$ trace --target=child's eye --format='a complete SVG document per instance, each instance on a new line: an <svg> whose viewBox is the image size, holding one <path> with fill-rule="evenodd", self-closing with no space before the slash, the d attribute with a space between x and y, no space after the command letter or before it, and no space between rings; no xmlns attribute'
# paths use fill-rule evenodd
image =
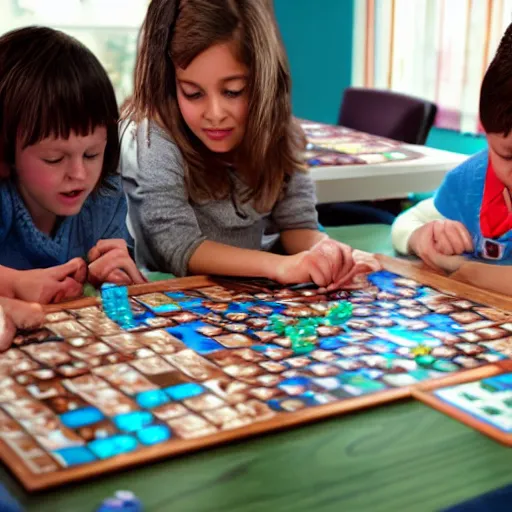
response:
<svg viewBox="0 0 512 512"><path fill-rule="evenodd" d="M193 94L188 94L184 92L183 91L183 95L188 99L191 100L195 100L199 99L202 95L200 92L192 93Z"/></svg>
<svg viewBox="0 0 512 512"><path fill-rule="evenodd" d="M44 162L48 164L56 164L60 163L63 159L63 157L59 157L61 158L53 159L43 159Z"/></svg>
<svg viewBox="0 0 512 512"><path fill-rule="evenodd" d="M98 157L99 155L99 153L94 153L96 154L90 154L92 155L86 154L84 154L84 158L91 160L92 160Z"/></svg>
<svg viewBox="0 0 512 512"><path fill-rule="evenodd" d="M230 98L234 98L238 97L243 93L245 89L243 89L236 91L230 90L226 90L224 93L226 97Z"/></svg>

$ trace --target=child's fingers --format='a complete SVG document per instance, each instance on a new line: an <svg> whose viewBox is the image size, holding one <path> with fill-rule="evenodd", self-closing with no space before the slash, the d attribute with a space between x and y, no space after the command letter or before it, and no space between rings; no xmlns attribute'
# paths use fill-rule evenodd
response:
<svg viewBox="0 0 512 512"><path fill-rule="evenodd" d="M125 240L121 239L107 239L105 240L101 240L90 250L88 254L88 258L89 262L94 262L103 255L109 252L118 249L125 250L127 252L127 245Z"/></svg>
<svg viewBox="0 0 512 512"><path fill-rule="evenodd" d="M458 222L456 222L457 229L462 239L463 243L463 249L465 249L461 252L471 252L474 250L473 241L470 234L468 230L462 223Z"/></svg>
<svg viewBox="0 0 512 512"><path fill-rule="evenodd" d="M313 282L319 286L326 286L332 282L332 271L330 262L321 251L313 251L308 254L304 260L307 270L310 275Z"/></svg>
<svg viewBox="0 0 512 512"><path fill-rule="evenodd" d="M84 260L81 258L74 258L66 263L49 269L50 274L56 279L60 281L64 279L69 276L77 276L77 281L79 281L82 276L87 269ZM83 279L85 282L85 274Z"/></svg>
<svg viewBox="0 0 512 512"><path fill-rule="evenodd" d="M52 303L58 303L62 301L67 299L71 299L79 297L83 294L83 287L82 283L77 282L71 277L67 277L61 281L56 284L55 293L52 299Z"/></svg>
<svg viewBox="0 0 512 512"><path fill-rule="evenodd" d="M36 303L27 302L15 299L4 298L0 298L0 305L7 316L11 318L17 328L22 329L26 329L40 326L44 321L45 317L42 306Z"/></svg>
<svg viewBox="0 0 512 512"><path fill-rule="evenodd" d="M123 271L119 269L116 269L108 275L106 279L106 282L115 284L120 285L130 285L132 282L131 278Z"/></svg>
<svg viewBox="0 0 512 512"><path fill-rule="evenodd" d="M130 284L142 284L147 282L143 275L140 272L131 258L126 251L120 249L116 249L108 252L89 265L89 273L97 280L101 282L105 282L110 274L117 269L121 270L129 276L130 280Z"/></svg>
<svg viewBox="0 0 512 512"><path fill-rule="evenodd" d="M0 306L0 352L7 350L11 345L16 333L16 328L14 323L10 317L6 314L2 306Z"/></svg>

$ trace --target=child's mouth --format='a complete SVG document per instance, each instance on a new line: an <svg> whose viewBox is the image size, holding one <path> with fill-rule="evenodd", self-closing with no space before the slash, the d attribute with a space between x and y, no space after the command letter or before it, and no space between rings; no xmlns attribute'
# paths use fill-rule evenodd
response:
<svg viewBox="0 0 512 512"><path fill-rule="evenodd" d="M64 196L69 198L73 198L77 197L83 193L83 190L72 190L74 191L66 192L65 192L60 193Z"/></svg>

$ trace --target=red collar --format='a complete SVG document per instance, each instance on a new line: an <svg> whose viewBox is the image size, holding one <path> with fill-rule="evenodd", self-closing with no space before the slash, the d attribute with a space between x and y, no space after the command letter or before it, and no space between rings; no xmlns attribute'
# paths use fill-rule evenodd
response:
<svg viewBox="0 0 512 512"><path fill-rule="evenodd" d="M508 194L508 190L495 174L491 161L489 160L486 175L483 198L480 213L480 227L483 237L488 238L498 238L512 229L512 213L509 209L505 200L504 194Z"/></svg>

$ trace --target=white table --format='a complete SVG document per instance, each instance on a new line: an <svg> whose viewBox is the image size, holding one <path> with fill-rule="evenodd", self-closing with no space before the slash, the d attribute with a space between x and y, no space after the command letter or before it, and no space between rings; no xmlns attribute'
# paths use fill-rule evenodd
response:
<svg viewBox="0 0 512 512"><path fill-rule="evenodd" d="M313 167L309 170L316 184L318 203L368 200L387 199L405 197L412 192L427 192L435 190L440 184L445 174L470 156L427 147L414 145L405 145L408 149L423 154L421 158L403 161L391 161L386 163L334 166Z"/></svg>

